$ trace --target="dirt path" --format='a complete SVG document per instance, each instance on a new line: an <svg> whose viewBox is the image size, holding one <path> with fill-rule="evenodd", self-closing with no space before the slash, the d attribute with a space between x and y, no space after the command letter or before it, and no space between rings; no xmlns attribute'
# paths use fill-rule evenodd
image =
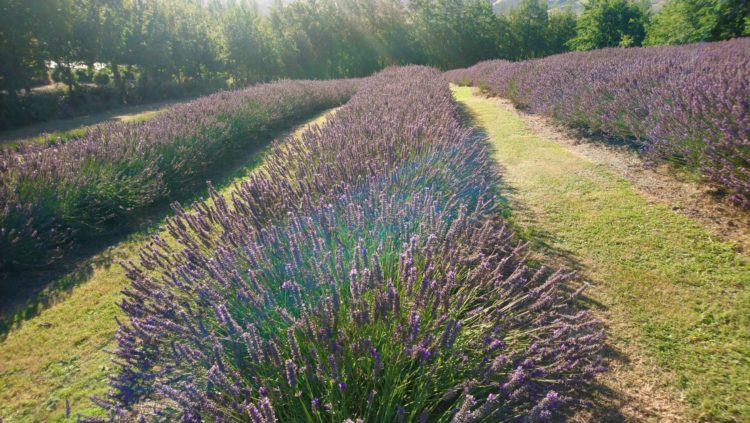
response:
<svg viewBox="0 0 750 423"><path fill-rule="evenodd" d="M630 153L579 144L538 118L518 114L506 101L480 97L470 88L454 88L454 93L476 124L486 132L503 174L512 220L520 235L531 240L540 260L577 268L584 280L591 282L588 305L607 326L610 372L600 378L592 410L574 417L579 421L750 421L750 261L738 252L748 240L740 234L722 235L737 242L729 243L715 235L732 226L710 216L712 211L698 207L703 198L691 189L676 188L684 182L669 181L659 168L643 174Z"/></svg>
<svg viewBox="0 0 750 423"><path fill-rule="evenodd" d="M161 226L136 232L127 239L92 258L85 274L65 276L84 279L63 297L54 300L52 305L12 329L0 343L0 422L65 421L65 400L69 401L71 409L71 421L76 421L76 414L97 415L102 413L90 400L91 395L104 395L108 389L107 376L111 371L110 355L107 351L114 347L114 336L117 328L114 318L120 314L115 303L121 299L121 291L128 284L122 269L117 263L121 260L138 261L138 250L149 241L151 232L167 230ZM262 160L254 160L235 177L216 185L220 193L229 196L236 181L245 178L248 173L262 168ZM329 110L286 134L296 137L312 124L321 124L333 111Z"/></svg>

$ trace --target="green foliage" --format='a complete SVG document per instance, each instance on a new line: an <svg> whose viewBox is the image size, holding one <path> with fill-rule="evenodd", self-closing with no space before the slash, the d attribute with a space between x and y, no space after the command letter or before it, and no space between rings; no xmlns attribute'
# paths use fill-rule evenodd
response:
<svg viewBox="0 0 750 423"><path fill-rule="evenodd" d="M522 0L517 8L512 9L509 15L512 56L517 59L525 59L544 56L547 52L547 29L549 20L549 16L547 10L546 1L538 0Z"/></svg>
<svg viewBox="0 0 750 423"><path fill-rule="evenodd" d="M110 73L105 70L101 70L95 74L92 81L98 85L108 85L110 82Z"/></svg>
<svg viewBox="0 0 750 423"><path fill-rule="evenodd" d="M235 82L241 85L267 80L280 72L280 58L274 45L272 35L266 21L262 19L256 4L244 0L227 7L224 16L223 40L228 69Z"/></svg>
<svg viewBox="0 0 750 423"><path fill-rule="evenodd" d="M648 12L640 5L628 0L592 0L585 5L584 10L577 23L577 36L568 42L568 46L576 50L590 50L599 48L640 46L645 38L645 26L648 19Z"/></svg>
<svg viewBox="0 0 750 423"><path fill-rule="evenodd" d="M573 34L575 15L570 11L548 16L546 2L539 0L526 0L506 15L496 15L487 0L372 0L306 0L265 2L262 9L255 0L208 1L190 0L47 0L36 8L21 0L7 0L1 5L0 27L9 29L0 33L0 89L15 97L54 62L54 80L65 83L74 92L93 80L95 74L81 67L96 64L108 66L117 102L127 102L136 90L143 97L169 83L184 84L194 81L230 79L237 87L278 78L331 78L368 75L386 66L414 63L450 68L469 65L482 60L500 57L515 59L541 56L566 50L565 43Z"/></svg>
<svg viewBox="0 0 750 423"><path fill-rule="evenodd" d="M0 90L7 90L12 97L17 90L28 88L34 75L39 71L44 69L44 50L39 38L39 30L43 29L42 15L51 9L49 2L36 3L23 0L3 0L0 4Z"/></svg>
<svg viewBox="0 0 750 423"><path fill-rule="evenodd" d="M546 39L547 41L547 54L554 54L561 53L569 50L566 43L576 36L576 24L577 20L575 14L571 8L566 8L565 10L553 12L549 14Z"/></svg>
<svg viewBox="0 0 750 423"><path fill-rule="evenodd" d="M75 114L86 93L85 84L93 80L112 89L108 96L116 104L184 94L196 85L226 85L215 81L230 81L233 88L280 78L335 78L368 75L388 65L425 64L445 69L463 67L485 59L501 58L516 60L540 57L573 49L584 50L598 48L647 44L676 43L727 38L750 33L749 16L750 0L670 0L649 25L647 8L630 0L590 0L579 20L571 7L549 11L547 0L512 0L503 13L494 13L490 2L483 0L324 0L263 1L261 8L256 0L48 0L32 4L22 0L5 0L0 7L0 98L12 110L4 113L6 126L33 122L20 107L34 82L45 79L51 63L53 80L69 85L70 94L57 103L70 105L65 111ZM83 65L107 66L109 78L78 69ZM35 116L62 115L62 111Z"/></svg>
<svg viewBox="0 0 750 423"><path fill-rule="evenodd" d="M56 83L60 83L63 82L62 69L62 68L58 66L54 68L53 68L51 72L50 73L50 77L52 81Z"/></svg>
<svg viewBox="0 0 750 423"><path fill-rule="evenodd" d="M411 2L409 6L412 14L414 37L423 56L416 58L419 62L443 68L453 68L499 56L499 22L488 2L481 0L420 0Z"/></svg>
<svg viewBox="0 0 750 423"><path fill-rule="evenodd" d="M94 72L87 68L80 68L75 70L75 75L77 82L82 83L90 83L94 80L93 79Z"/></svg>
<svg viewBox="0 0 750 423"><path fill-rule="evenodd" d="M664 6L653 18L647 27L647 33L644 45L680 44L703 41L711 41L724 40L750 34L750 1L746 0L669 0Z"/></svg>
<svg viewBox="0 0 750 423"><path fill-rule="evenodd" d="M131 102L135 98L145 98L165 86L186 86L196 81L231 80L236 87L279 78L333 78L368 75L388 65L426 64L445 69L466 66L485 59L501 58L519 60L564 52L571 48L581 50L609 47L649 44L668 44L729 38L750 34L750 0L669 0L649 25L647 8L634 0L590 0L578 20L571 7L549 13L547 0L510 0L505 12L496 14L487 0L280 0L259 2L253 0L47 0L40 2L7 0L0 2L0 89L9 97L4 103L18 109L18 95L26 93L36 81L45 80L50 63L54 63L52 79L70 86L72 93L81 89L78 82L90 82L95 75L90 72L74 71L83 65L103 64L109 68L115 103Z"/></svg>
<svg viewBox="0 0 750 423"><path fill-rule="evenodd" d="M571 8L549 12L546 0L521 0L516 7L512 8L505 14L498 16L500 34L499 41L500 57L512 60L521 60L540 57L568 51L567 42L576 35L576 16Z"/></svg>

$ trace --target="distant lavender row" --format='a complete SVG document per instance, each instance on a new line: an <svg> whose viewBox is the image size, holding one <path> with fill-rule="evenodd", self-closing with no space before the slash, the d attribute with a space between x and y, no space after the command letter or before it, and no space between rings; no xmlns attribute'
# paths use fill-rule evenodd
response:
<svg viewBox="0 0 750 423"><path fill-rule="evenodd" d="M17 151L4 151L0 156L0 270L46 264L57 257L72 243L101 233L106 230L134 224L132 218L140 210L159 200L172 198L205 183L205 175L230 157L255 146L268 136L270 130L288 125L296 119L343 103L353 95L358 81L341 80L337 81L286 81L255 86L241 91L219 93L176 106L172 110L146 122L131 124L115 123L98 126L83 138L52 146L28 145Z"/></svg>
<svg viewBox="0 0 750 423"><path fill-rule="evenodd" d="M300 140L291 139L268 155L262 171L237 187L228 201L211 189L210 201L196 203L194 213L175 205L176 216L168 220L169 237L157 237L141 251L141 263L124 263L131 282L121 306L127 319L119 327L115 354L119 369L111 378L112 393L100 401L115 420L172 421L251 421L255 423L298 421L405 422L544 421L559 413L563 405L580 405L581 391L600 369L599 353L603 334L596 321L570 304L577 293L565 289L573 275L562 270L529 267L525 262L526 245L515 240L497 215L493 186L500 181L483 142L462 125L446 82L436 71L422 67L391 68L367 80L352 100L323 126L306 132Z"/></svg>
<svg viewBox="0 0 750 423"><path fill-rule="evenodd" d="M450 71L446 75L452 82L486 86L491 93L511 99L514 103L535 113L547 114L571 126L584 127L607 136L635 140L642 145L644 156L651 160L675 160L701 172L707 179L726 190L733 202L744 208L750 208L750 39L737 39L730 41L682 46L629 49L609 49L590 52L558 55L542 59L516 63L501 61L482 62L468 69Z"/></svg>

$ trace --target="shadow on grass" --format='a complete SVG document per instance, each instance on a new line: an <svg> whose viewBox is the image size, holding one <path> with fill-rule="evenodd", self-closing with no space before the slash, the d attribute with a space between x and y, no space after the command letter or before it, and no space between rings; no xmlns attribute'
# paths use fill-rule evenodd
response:
<svg viewBox="0 0 750 423"><path fill-rule="evenodd" d="M516 188L502 180L504 169L499 163L495 163L502 182L496 189L500 206L500 214L511 226L519 240L529 242L532 255L529 260L529 264L534 266L545 265L552 267L562 267L580 272L587 269L579 260L574 252L554 247L556 237L554 233L543 230L528 207L519 201ZM581 414L586 414L584 421L607 422L622 422L630 419L621 412L625 405L634 401L626 393L616 391L595 380L583 395L588 398L588 404L582 409L571 410L558 421L579 421ZM470 110L463 104L459 102L458 109L464 123L472 127L478 140L487 143L487 148L492 149L487 141L489 137ZM618 365L625 366L631 361L624 353L605 341L602 356L608 366ZM587 310L607 310L605 305L584 294L575 303L575 308ZM568 286L567 288L571 293L576 288ZM523 227L518 223L522 215Z"/></svg>
<svg viewBox="0 0 750 423"><path fill-rule="evenodd" d="M89 279L96 268L112 266L125 257L118 257L111 247L130 239L147 241L149 235L156 231L164 219L172 214L170 203L177 201L188 204L208 196L207 184L198 184L192 191L156 203L118 230L82 242L57 264L45 269L31 270L9 276L4 281L0 279L0 340L4 339L13 328L38 315L44 310L62 299L76 287ZM260 165L266 152L273 141L284 139L292 134L302 125L329 112L331 109L294 119L287 128L253 135L256 140L250 146L234 155L232 160L219 162L204 179L212 182L216 190L221 190ZM19 286L24 287L20 289L8 289Z"/></svg>
<svg viewBox="0 0 750 423"><path fill-rule="evenodd" d="M92 126L109 121L126 121L130 116L148 113L157 113L176 104L192 100L201 96L197 95L189 95L161 101L122 106L118 106L107 110L71 117L36 123L18 128L10 129L0 132L0 148L11 148L27 142L42 142L45 134L65 137L67 132L75 130L79 128Z"/></svg>

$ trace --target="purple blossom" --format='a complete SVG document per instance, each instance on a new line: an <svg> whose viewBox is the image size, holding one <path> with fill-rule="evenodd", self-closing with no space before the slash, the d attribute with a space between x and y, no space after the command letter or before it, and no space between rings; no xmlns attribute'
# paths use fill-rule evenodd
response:
<svg viewBox="0 0 750 423"><path fill-rule="evenodd" d="M197 419L287 421L314 411L325 421L357 416L366 421L393 421L398 417L392 398L409 407L404 419L425 415L440 421L472 421L488 415L510 418L529 415L553 387L563 396L575 398L601 369L599 352L603 336L598 322L572 305L567 291L556 289L573 277L569 271L536 275L526 264L525 244L518 244L496 212L494 185L501 183L484 143L463 125L447 84L436 71L424 67L391 68L367 80L353 99L323 125L272 149L262 171L239 183L229 200L215 193L189 211L175 205L175 216L169 220L169 238L154 243L160 254L144 255L141 265L125 264L130 283L120 307L127 319L119 326L115 356L120 365L112 380L113 393L103 402L134 417L156 403L165 419L177 420L189 415ZM501 395L487 393L487 386L506 387Z"/></svg>
<svg viewBox="0 0 750 423"><path fill-rule="evenodd" d="M225 91L174 106L170 110L142 123L105 123L96 126L80 138L51 144L25 143L16 150L5 149L0 152L0 275L12 270L46 265L58 259L74 245L101 235L104 231L124 229L133 224L133 218L157 201L183 197L201 187L211 170L266 139L268 129L281 128L301 117L341 104L351 97L359 84L358 80L334 81L285 81L257 85L238 91ZM142 252L143 266L151 269L164 261L158 250Z"/></svg>
<svg viewBox="0 0 750 423"><path fill-rule="evenodd" d="M468 81L474 85L484 84L493 94L511 99L518 107L549 116L576 128L584 127L591 132L635 144L649 163L667 160L700 173L710 182L728 192L729 199L741 208L750 209L750 151L748 147L750 128L750 39L739 38L722 42L626 49L617 48L563 54L525 62L486 61L469 68L447 72L445 77L454 82Z"/></svg>

